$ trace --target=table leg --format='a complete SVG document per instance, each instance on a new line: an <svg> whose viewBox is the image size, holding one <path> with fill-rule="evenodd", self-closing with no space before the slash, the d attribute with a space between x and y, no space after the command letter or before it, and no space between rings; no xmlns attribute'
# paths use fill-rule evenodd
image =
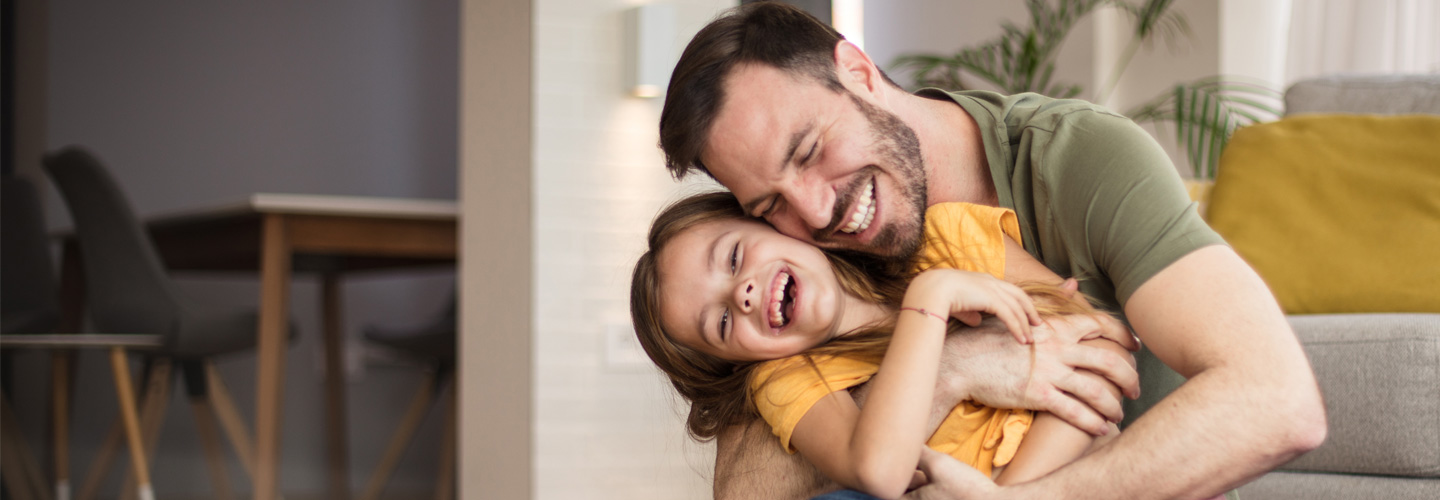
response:
<svg viewBox="0 0 1440 500"><path fill-rule="evenodd" d="M330 498L344 500L349 498L348 433L346 407L345 368L346 356L343 348L342 303L338 274L326 273L322 279L322 302L324 323L325 375L327 431L326 437L328 446Z"/></svg>
<svg viewBox="0 0 1440 500"><path fill-rule="evenodd" d="M282 215L270 214L265 217L261 246L261 272L260 321L258 335L257 359L256 462L253 496L254 500L274 500L278 492L279 451L282 401L288 321L288 298L291 269L291 257L286 220Z"/></svg>

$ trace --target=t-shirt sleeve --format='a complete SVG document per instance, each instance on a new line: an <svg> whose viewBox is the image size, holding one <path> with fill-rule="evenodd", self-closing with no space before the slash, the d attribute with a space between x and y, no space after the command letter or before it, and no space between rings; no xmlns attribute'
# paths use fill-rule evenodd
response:
<svg viewBox="0 0 1440 500"><path fill-rule="evenodd" d="M987 273L1003 280L1006 257L1004 240L1007 236L1021 242L1017 219L1013 211L1002 207L994 207L963 202L946 202L933 205L927 209L925 216L924 244L915 266L917 272L932 268L944 268Z"/></svg>
<svg viewBox="0 0 1440 500"><path fill-rule="evenodd" d="M1183 256L1201 247L1225 243L1199 216L1166 152L1150 135L1126 117L1084 109L1057 120L1048 138L1050 144L1035 148L1036 202L1048 208L1037 217L1048 217L1071 251L1087 251L1100 272L1114 284L1116 298L1121 308L1144 282Z"/></svg>
<svg viewBox="0 0 1440 500"><path fill-rule="evenodd" d="M846 390L869 380L878 369L875 364L842 357L816 357L816 366L820 369L819 374L802 355L766 362L756 369L752 383L752 395L757 411L770 426L786 451L793 454L797 451L790 442L794 429L803 416L822 398L834 392Z"/></svg>

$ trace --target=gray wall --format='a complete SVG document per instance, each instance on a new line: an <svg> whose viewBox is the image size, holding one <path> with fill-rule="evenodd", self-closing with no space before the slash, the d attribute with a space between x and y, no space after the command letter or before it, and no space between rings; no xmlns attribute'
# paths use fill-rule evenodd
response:
<svg viewBox="0 0 1440 500"><path fill-rule="evenodd" d="M171 0L124 2L49 0L45 146L84 145L106 161L141 215L235 200L252 192L274 192L436 198L456 197L458 10L456 1L191 2ZM292 290L291 309L302 336L289 350L280 482L291 498L312 497L326 488L318 312L319 286L313 277L299 277ZM412 366L374 360L353 374L348 384L353 488L360 488L421 376ZM452 272L361 274L345 281L346 335L357 340L363 324L415 324L439 309L454 281ZM171 403L154 470L156 492L167 498L207 498L211 492L189 409L178 394ZM113 389L101 354L83 354L72 426L72 475L81 477L114 413ZM438 452L440 415L433 409L387 491L396 494L430 489ZM49 358L32 352L16 359L13 366L27 432L37 440L43 432ZM184 276L181 291L204 302L240 307L257 304L258 288L253 275ZM253 417L253 354L218 360L220 369L242 409ZM69 226L68 216L52 190L46 215L54 226ZM248 492L238 464L232 464L231 483ZM34 171L38 158L22 159L22 171Z"/></svg>

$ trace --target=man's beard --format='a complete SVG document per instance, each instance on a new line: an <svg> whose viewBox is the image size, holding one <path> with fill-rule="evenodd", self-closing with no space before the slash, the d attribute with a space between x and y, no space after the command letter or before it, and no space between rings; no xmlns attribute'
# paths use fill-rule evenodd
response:
<svg viewBox="0 0 1440 500"><path fill-rule="evenodd" d="M851 249L843 253L869 254L869 260L885 261L892 266L903 266L919 248L922 241L924 215L927 204L925 171L918 138L914 131L896 115L871 104L850 92L849 97L870 124L875 153L890 166L901 196L910 203L915 216L909 220L892 219L892 223L883 227L864 249ZM878 166L870 165L863 168L835 205L831 226L817 231L813 236L815 241L824 241L834 234L840 224L848 220L846 216L865 184L880 170Z"/></svg>

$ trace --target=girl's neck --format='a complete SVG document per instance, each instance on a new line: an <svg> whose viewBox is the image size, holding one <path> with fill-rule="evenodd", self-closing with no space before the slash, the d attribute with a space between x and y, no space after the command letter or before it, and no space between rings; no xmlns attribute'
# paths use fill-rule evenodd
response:
<svg viewBox="0 0 1440 500"><path fill-rule="evenodd" d="M845 298L847 302L836 337L843 337L860 330L867 326L879 323L895 315L896 311L892 308L883 304L872 302L846 293Z"/></svg>

